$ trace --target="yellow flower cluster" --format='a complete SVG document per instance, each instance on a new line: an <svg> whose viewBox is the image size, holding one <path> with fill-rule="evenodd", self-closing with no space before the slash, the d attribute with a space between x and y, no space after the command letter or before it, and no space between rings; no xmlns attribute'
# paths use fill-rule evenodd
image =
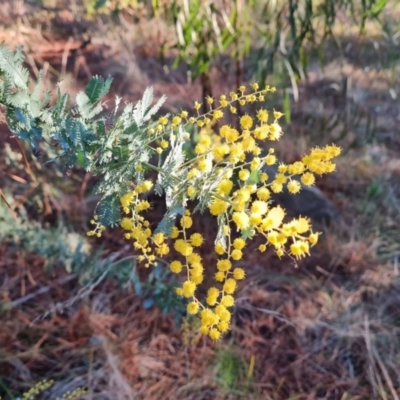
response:
<svg viewBox="0 0 400 400"><path fill-rule="evenodd" d="M65 392L61 398L57 398L56 400L76 400L80 398L88 393L87 389L79 387L78 388L72 391L67 391L66 394Z"/></svg>
<svg viewBox="0 0 400 400"><path fill-rule="evenodd" d="M100 237L102 236L102 232L106 230L105 226L99 223L98 220L98 216L96 215L95 214L93 218L90 222L91 224L95 226L93 230L87 232L87 236L95 236Z"/></svg>
<svg viewBox="0 0 400 400"><path fill-rule="evenodd" d="M169 253L169 246L165 243L165 239L163 233L153 234L150 226L150 222L143 217L140 213L151 209L150 203L146 200L140 199L140 195L147 192L152 189L153 183L149 180L144 180L131 191L123 195L120 200L123 211L127 216L121 219L120 225L125 232L125 238L133 241L134 248L143 254L138 257L138 261L146 261L145 266L155 265L156 255L161 257Z"/></svg>
<svg viewBox="0 0 400 400"><path fill-rule="evenodd" d="M138 261L145 261L146 266L153 264L157 256L162 257L170 252L167 239L180 256L169 264L171 272L178 274L184 271L185 279L177 290L177 294L189 300L187 307L188 314L199 315L200 332L215 340L231 328L231 309L234 305L234 295L239 281L245 278L245 270L235 266L235 262L242 259L247 240L257 233L263 236L266 242L258 247L262 253L270 245L279 257L286 254L299 260L309 254L310 248L317 243L319 234L312 231L309 219L301 217L287 222L283 208L271 204L271 193L281 193L285 188L292 194L298 193L303 185L314 185L316 176L332 172L336 169L332 159L340 154L341 149L334 145L313 149L299 161L289 165L279 164L273 149L264 150L263 141L278 141L284 135L278 120L284 115L278 111L270 112L260 107L254 117L247 114L241 116L237 128L222 123L217 133L211 128L228 113L236 114L238 106L264 101L265 95L275 89L269 87L259 91L258 83L253 83L251 94L246 94L246 87L241 86L237 92L231 92L229 96L221 95L218 100L209 97L205 99L210 111L200 115L201 103L195 101L194 108L197 116L190 116L186 110L173 117L161 116L156 125L148 130L150 148L160 155L169 145L169 141L175 140L178 126L196 125L199 129L198 141L194 149L195 156L177 167L180 171L175 171L176 186L171 189L172 196L177 196L185 207L187 199L193 200L207 198L207 204L210 214L218 219L219 229L218 240L215 244L215 253L219 256L214 273L216 285L208 289L205 301L201 302L196 295L197 288L203 282L205 270L199 250L205 240L200 232L189 232L193 225L193 215L187 210L167 238L161 233L153 234L149 223L140 213L150 210L151 206L147 200L141 199L140 195L150 190L154 184L150 180L141 181L133 190L121 196L121 205L126 217L122 219L121 226L125 231L125 239L132 240L135 249L142 251ZM265 171L265 166L276 165L277 173L270 177ZM232 240L233 231L238 232L241 237ZM96 225L95 234L101 233L102 227ZM153 167L159 174L165 173L157 167ZM183 138L190 138L189 134L185 133Z"/></svg>
<svg viewBox="0 0 400 400"><path fill-rule="evenodd" d="M54 384L54 380L44 380L37 383L28 391L23 394L22 397L23 400L32 400L34 399L43 392L47 390L49 388Z"/></svg>

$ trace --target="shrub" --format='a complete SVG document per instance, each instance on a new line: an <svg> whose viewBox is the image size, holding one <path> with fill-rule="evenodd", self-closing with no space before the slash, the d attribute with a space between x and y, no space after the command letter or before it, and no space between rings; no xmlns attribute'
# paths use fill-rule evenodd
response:
<svg viewBox="0 0 400 400"><path fill-rule="evenodd" d="M273 149L263 150L262 142L279 140L283 133L279 121L283 114L277 111L270 112L262 107L265 97L275 89L271 87L260 88L256 82L249 87L241 86L235 91L216 100L210 97L204 99L209 111L200 114L201 104L195 101L192 114L185 110L176 115L164 115L154 118L165 99L163 96L153 107L153 89L146 89L142 98L136 105L126 104L120 112L121 99L117 97L114 110L107 116L100 115L103 110L102 98L109 91L112 79L92 78L84 91L79 93L73 106L68 108L69 96L58 91L56 105L50 106L51 93L42 93L40 76L33 91L29 87L29 73L22 65L23 55L21 48L13 52L3 45L0 49L0 104L4 107L8 126L17 138L29 142L39 155L39 143L58 144L62 149L56 159L63 159L67 171L78 165L101 177L94 191L102 196L92 220L93 228L87 235L100 237L107 226L120 225L125 232L125 237L140 254L137 259L147 267L157 264L157 258L167 255L172 245L179 256L169 264L171 272L185 274L185 280L176 290L177 295L188 299L187 313L200 316L200 331L216 340L230 328L231 314L237 282L245 278L246 271L234 265L242 256L247 243L257 234L265 239L258 249L262 252L271 245L279 257L286 254L297 259L309 255L310 248L317 243L319 233L313 232L309 219L301 217L285 223L285 210L270 203L271 192L278 193L285 187L294 195L301 190L301 185L314 185L315 176L332 172L336 169L332 159L340 154L340 148L334 145L314 149L300 161L289 165L279 164L277 176L270 177L263 170L264 165L276 165L278 161ZM193 219L207 211L216 219L219 226L215 238L215 252L219 256L214 276L216 285L208 289L204 303L199 300L196 293L206 273L199 250L204 242L203 233L192 231ZM151 190L165 198L167 210L157 227L153 228L147 218L152 206L146 195ZM235 117L238 106L261 105L254 116L246 114L238 117L237 129L221 122L226 116ZM194 157L188 159L182 147L190 138L188 131L191 126L197 126L200 131ZM187 206L190 200L196 204L191 212ZM234 232L241 236L233 239Z"/></svg>

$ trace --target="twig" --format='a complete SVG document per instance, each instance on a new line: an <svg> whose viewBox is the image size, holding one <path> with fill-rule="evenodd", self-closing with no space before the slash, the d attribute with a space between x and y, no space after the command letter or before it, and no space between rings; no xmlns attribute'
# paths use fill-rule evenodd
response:
<svg viewBox="0 0 400 400"><path fill-rule="evenodd" d="M36 291L25 296L15 300L11 302L11 306L16 307L30 300L39 295L46 293L50 291L52 287L50 286L44 286ZM63 284L68 283L68 282L77 278L77 275L73 274L62 277L55 282L55 283L60 285Z"/></svg>
<svg viewBox="0 0 400 400"><path fill-rule="evenodd" d="M65 48L62 57L62 61L61 76L64 76L66 73L66 68L70 50L72 45L73 40L74 39L70 36L65 46Z"/></svg>
<svg viewBox="0 0 400 400"><path fill-rule="evenodd" d="M32 171L28 161L24 150L18 138L16 137L14 137L19 147L25 164L28 171L28 173L31 177L34 183L35 181L36 183L36 179Z"/></svg>
<svg viewBox="0 0 400 400"><path fill-rule="evenodd" d="M3 200L9 209L15 221L17 221L17 216L14 210L8 202L1 188L0 189L0 195Z"/></svg>

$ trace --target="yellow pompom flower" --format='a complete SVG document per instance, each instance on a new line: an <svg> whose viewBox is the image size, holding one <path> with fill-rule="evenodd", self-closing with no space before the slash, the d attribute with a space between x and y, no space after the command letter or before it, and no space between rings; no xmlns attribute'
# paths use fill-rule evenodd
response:
<svg viewBox="0 0 400 400"><path fill-rule="evenodd" d="M194 196L196 192L196 190L193 186L189 186L187 189L187 195L190 197Z"/></svg>
<svg viewBox="0 0 400 400"><path fill-rule="evenodd" d="M168 245L165 243L163 243L156 249L156 253L161 257L168 254L170 250Z"/></svg>
<svg viewBox="0 0 400 400"><path fill-rule="evenodd" d="M199 306L198 302L190 302L187 306L187 313L193 315L197 314L199 311Z"/></svg>
<svg viewBox="0 0 400 400"><path fill-rule="evenodd" d="M270 126L266 124L264 124L259 127L257 127L254 131L254 137L259 140L265 140L268 136L270 132Z"/></svg>
<svg viewBox="0 0 400 400"><path fill-rule="evenodd" d="M238 250L242 250L245 246L245 240L242 239L242 238L239 238L235 239L233 243L233 247Z"/></svg>
<svg viewBox="0 0 400 400"><path fill-rule="evenodd" d="M268 203L267 203L264 201L258 200L256 200L252 203L251 208L251 212L257 214L264 215L268 210Z"/></svg>
<svg viewBox="0 0 400 400"><path fill-rule="evenodd" d="M140 186L142 193L144 193L150 190L151 190L154 185L152 181L146 180L140 184Z"/></svg>
<svg viewBox="0 0 400 400"><path fill-rule="evenodd" d="M219 318L212 310L208 308L204 308L201 312L201 317L202 325L207 326L213 325L219 322Z"/></svg>
<svg viewBox="0 0 400 400"><path fill-rule="evenodd" d="M160 245L164 242L165 238L164 239L164 235L161 231L161 233L158 233L153 236L154 243L158 245Z"/></svg>
<svg viewBox="0 0 400 400"><path fill-rule="evenodd" d="M168 122L168 118L165 116L163 116L159 118L159 121L161 125L166 125Z"/></svg>
<svg viewBox="0 0 400 400"><path fill-rule="evenodd" d="M203 236L199 233L195 233L191 235L190 238L191 245L194 247L198 247L202 245L204 241L204 240Z"/></svg>
<svg viewBox="0 0 400 400"><path fill-rule="evenodd" d="M215 246L215 252L220 255L224 254L225 252L224 246L220 243L217 243Z"/></svg>
<svg viewBox="0 0 400 400"><path fill-rule="evenodd" d="M233 183L231 180L227 179L223 179L219 184L217 189L220 194L224 195L228 195L231 191L233 187Z"/></svg>
<svg viewBox="0 0 400 400"><path fill-rule="evenodd" d="M222 118L224 115L223 111L221 110L215 110L213 113L213 118L214 120L218 120Z"/></svg>
<svg viewBox="0 0 400 400"><path fill-rule="evenodd" d="M175 250L182 254L184 256L189 256L193 251L193 247L188 243L182 239L177 239L174 246Z"/></svg>
<svg viewBox="0 0 400 400"><path fill-rule="evenodd" d="M181 226L184 228L188 229L193 225L193 221L191 217L187 216L183 216L180 221Z"/></svg>
<svg viewBox="0 0 400 400"><path fill-rule="evenodd" d="M242 142L241 143L244 151L247 152L252 152L256 147L256 143L254 139L254 138L250 137L243 138Z"/></svg>
<svg viewBox="0 0 400 400"><path fill-rule="evenodd" d="M223 333L227 332L230 328L230 326L228 322L222 321L217 325L218 330L222 333Z"/></svg>
<svg viewBox="0 0 400 400"><path fill-rule="evenodd" d="M275 193L281 193L283 190L283 186L282 184L275 181L274 181L271 186L271 190Z"/></svg>
<svg viewBox="0 0 400 400"><path fill-rule="evenodd" d="M341 153L341 148L335 145L326 145L324 149L327 155L328 155L328 159L339 156Z"/></svg>
<svg viewBox="0 0 400 400"><path fill-rule="evenodd" d="M249 225L250 222L249 217L244 211L240 211L242 212L234 212L232 216L232 219L235 223L238 229L242 230L246 229Z"/></svg>
<svg viewBox="0 0 400 400"><path fill-rule="evenodd" d="M129 207L127 206L131 205L134 200L136 196L136 192L134 191L132 191L125 194L125 195L120 198L121 205L124 207Z"/></svg>
<svg viewBox="0 0 400 400"><path fill-rule="evenodd" d="M239 138L239 133L236 129L230 128L226 131L225 136L224 136L227 141L227 142L231 143L236 142Z"/></svg>
<svg viewBox="0 0 400 400"><path fill-rule="evenodd" d="M212 306L216 304L219 296L220 295L220 291L216 288L215 287L211 287L208 291L207 294L206 301L208 305Z"/></svg>
<svg viewBox="0 0 400 400"><path fill-rule="evenodd" d="M208 335L209 331L209 327L205 325L202 325L199 330L200 333L204 335Z"/></svg>
<svg viewBox="0 0 400 400"><path fill-rule="evenodd" d="M267 182L269 178L268 174L265 172L263 172L260 177L260 182L263 183Z"/></svg>
<svg viewBox="0 0 400 400"><path fill-rule="evenodd" d="M199 110L201 107L201 103L200 103L196 101L194 104L193 108L196 110Z"/></svg>
<svg viewBox="0 0 400 400"><path fill-rule="evenodd" d="M293 256L297 259L307 256L305 255L309 255L309 243L305 241L300 240L295 242L290 246L290 251Z"/></svg>
<svg viewBox="0 0 400 400"><path fill-rule="evenodd" d="M174 239L178 237L179 236L179 232L178 228L174 226L172 229L170 236L170 238Z"/></svg>
<svg viewBox="0 0 400 400"><path fill-rule="evenodd" d="M245 275L245 273L244 269L240 268L235 268L233 271L233 275L234 279L239 280L240 280L244 279Z"/></svg>
<svg viewBox="0 0 400 400"><path fill-rule="evenodd" d="M195 264L201 264L202 259L200 255L196 253L191 253L187 258L187 259L189 263L194 265Z"/></svg>
<svg viewBox="0 0 400 400"><path fill-rule="evenodd" d="M192 276L192 274L190 280L196 284L196 285L200 285L203 281L204 279L203 275L196 276Z"/></svg>
<svg viewBox="0 0 400 400"><path fill-rule="evenodd" d="M135 209L135 211L139 212L147 210L151 208L151 207L150 203L146 200L142 200L134 207Z"/></svg>
<svg viewBox="0 0 400 400"><path fill-rule="evenodd" d="M207 148L207 147L200 143L199 143L195 146L194 150L197 155L200 155L206 153L208 149Z"/></svg>
<svg viewBox="0 0 400 400"><path fill-rule="evenodd" d="M212 168L212 161L204 158L204 159L199 160L197 164L199 170L203 172L210 172Z"/></svg>
<svg viewBox="0 0 400 400"><path fill-rule="evenodd" d="M224 315L227 311L230 314L229 311L228 311L226 307L220 304L216 306L214 312L215 310L215 314L221 319L219 320L228 321L230 320L230 316L228 318L224 317Z"/></svg>
<svg viewBox="0 0 400 400"><path fill-rule="evenodd" d="M267 214L260 228L264 231L275 229L276 229L280 227L285 216L285 212L281 206L277 206L270 209L270 210Z"/></svg>
<svg viewBox="0 0 400 400"><path fill-rule="evenodd" d="M189 172L188 170L187 178L190 180L196 177L200 174L200 171L198 169L194 168L192 168Z"/></svg>
<svg viewBox="0 0 400 400"><path fill-rule="evenodd" d="M299 219L293 220L293 224L294 224L296 228L296 232L300 234L304 233L310 230L311 228L310 223L310 219L308 218L302 217L297 218Z"/></svg>
<svg viewBox="0 0 400 400"><path fill-rule="evenodd" d="M261 160L257 157L256 157L252 160L250 168L252 171L256 170L259 166L261 162Z"/></svg>
<svg viewBox="0 0 400 400"><path fill-rule="evenodd" d="M259 109L257 113L257 117L260 122L266 123L268 120L269 114L267 110L263 109Z"/></svg>
<svg viewBox="0 0 400 400"><path fill-rule="evenodd" d="M251 128L253 124L253 120L250 116L246 114L240 118L240 124L243 129L249 129Z"/></svg>
<svg viewBox="0 0 400 400"><path fill-rule="evenodd" d="M234 292L236 288L236 284L237 286L235 279L231 278L228 278L225 282L223 286L223 291L229 295L233 293L235 293Z"/></svg>
<svg viewBox="0 0 400 400"><path fill-rule="evenodd" d="M232 296L228 294L223 296L220 302L220 304L226 307L232 307L234 304L234 298ZM234 280L235 284L237 283Z"/></svg>
<svg viewBox="0 0 400 400"><path fill-rule="evenodd" d="M220 331L217 330L219 329L213 328L211 329L210 329L208 334L211 339L215 341L217 341L219 340L221 335Z"/></svg>
<svg viewBox="0 0 400 400"><path fill-rule="evenodd" d="M276 156L272 154L268 154L265 158L265 160L264 160L267 165L274 165L276 162Z"/></svg>
<svg viewBox="0 0 400 400"><path fill-rule="evenodd" d="M232 265L230 260L229 259L225 259L223 260L219 260L217 263L217 267L218 271L223 272L229 271L231 269Z"/></svg>
<svg viewBox="0 0 400 400"><path fill-rule="evenodd" d="M319 233L314 233L310 234L310 235L308 239L311 245L314 246L318 241L318 239Z"/></svg>
<svg viewBox="0 0 400 400"><path fill-rule="evenodd" d="M215 280L218 282L223 282L225 279L225 273L221 271L218 271L215 275Z"/></svg>
<svg viewBox="0 0 400 400"><path fill-rule="evenodd" d="M250 176L250 171L249 171L245 169L244 169L240 171L239 172L239 178L244 181L246 181Z"/></svg>
<svg viewBox="0 0 400 400"><path fill-rule="evenodd" d="M188 280L183 283L182 288L183 292L183 296L188 298L193 296L195 292L196 288L196 284L193 282Z"/></svg>
<svg viewBox="0 0 400 400"><path fill-rule="evenodd" d="M244 154L244 152L243 145L240 143L234 143L230 145L230 161L234 163L237 163Z"/></svg>
<svg viewBox="0 0 400 400"><path fill-rule="evenodd" d="M315 177L312 173L308 172L305 172L301 177L301 181L304 185L309 186L313 185L315 182Z"/></svg>
<svg viewBox="0 0 400 400"><path fill-rule="evenodd" d="M192 277L198 277L203 276L204 271L204 267L201 264L197 263L195 264L193 264L191 270L190 268L190 273Z"/></svg>
<svg viewBox="0 0 400 400"><path fill-rule="evenodd" d="M216 216L220 214L222 214L228 209L229 203L220 199L214 199L209 208L211 214Z"/></svg>
<svg viewBox="0 0 400 400"><path fill-rule="evenodd" d="M280 139L283 134L282 129L278 123L274 123L270 125L269 134L269 139L273 141L278 140Z"/></svg>
<svg viewBox="0 0 400 400"><path fill-rule="evenodd" d="M231 254L232 259L236 261L242 259L243 254L241 250L235 249L234 249Z"/></svg>
<svg viewBox="0 0 400 400"><path fill-rule="evenodd" d="M288 190L291 194L295 194L301 191L301 186L299 182L295 180L290 180L290 181L287 185Z"/></svg>
<svg viewBox="0 0 400 400"><path fill-rule="evenodd" d="M288 171L289 173L294 175L301 174L303 173L305 169L305 165L302 162L298 161L288 166Z"/></svg>

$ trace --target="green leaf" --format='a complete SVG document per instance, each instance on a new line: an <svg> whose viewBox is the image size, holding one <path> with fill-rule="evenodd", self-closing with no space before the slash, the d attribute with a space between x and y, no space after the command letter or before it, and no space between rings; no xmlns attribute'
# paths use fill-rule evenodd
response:
<svg viewBox="0 0 400 400"><path fill-rule="evenodd" d="M103 197L99 204L97 214L99 218L99 222L103 225L112 227L117 226L121 219L121 214L119 198L118 194L114 194Z"/></svg>
<svg viewBox="0 0 400 400"><path fill-rule="evenodd" d="M105 83L103 78L98 76L93 76L90 80L85 90L85 94L88 96L89 102L93 105L99 100L106 94L107 94L110 88L113 79L110 77L108 77Z"/></svg>
<svg viewBox="0 0 400 400"><path fill-rule="evenodd" d="M291 122L291 106L289 93L286 89L284 93L283 105L285 120L287 124L290 124Z"/></svg>
<svg viewBox="0 0 400 400"><path fill-rule="evenodd" d="M86 166L84 153L83 153L82 149L78 149L77 152L77 163L80 167L84 168Z"/></svg>
<svg viewBox="0 0 400 400"><path fill-rule="evenodd" d="M379 15L383 10L387 3L387 0L379 0L375 5L371 7L368 13L370 17L375 18L377 18Z"/></svg>

